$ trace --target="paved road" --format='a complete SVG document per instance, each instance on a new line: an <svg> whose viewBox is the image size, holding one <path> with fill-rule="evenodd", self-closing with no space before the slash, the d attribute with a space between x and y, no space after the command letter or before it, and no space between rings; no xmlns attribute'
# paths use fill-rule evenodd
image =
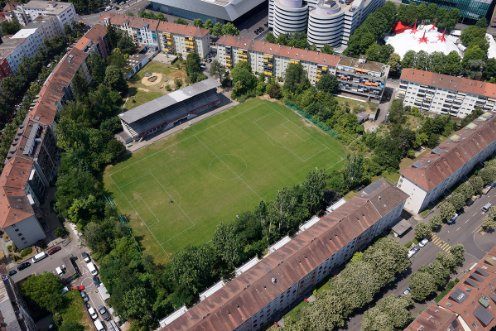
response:
<svg viewBox="0 0 496 331"><path fill-rule="evenodd" d="M124 14L127 13L131 13L136 16L144 9L148 6L149 2L148 0L131 0L127 4L123 4L118 5L121 9L117 10L114 9L108 12ZM96 13L89 15L84 15L80 16L81 21L90 26L94 25L99 22L99 17L102 12Z"/></svg>
<svg viewBox="0 0 496 331"><path fill-rule="evenodd" d="M455 224L450 225L444 224L440 232L436 234L434 239L418 252L412 259L412 265L410 270L389 290L385 292L382 296L389 295L400 295L408 286L410 275L421 267L432 262L441 250L449 250L449 247L458 244L462 244L465 249L465 262L463 267L459 271L459 275L466 273L469 267L482 258L485 254L496 242L496 233L488 234L480 232L480 227L485 216L481 210L482 206L489 202L496 205L496 189L492 189L487 195L483 195L474 202L472 206L467 206L464 211L458 218ZM360 327L363 314L359 314L350 319L347 326L347 330L360 330ZM426 304L416 304L411 314L415 316L425 309ZM412 238L413 230L408 236L399 241L406 242ZM427 222L435 213L435 211L425 218Z"/></svg>

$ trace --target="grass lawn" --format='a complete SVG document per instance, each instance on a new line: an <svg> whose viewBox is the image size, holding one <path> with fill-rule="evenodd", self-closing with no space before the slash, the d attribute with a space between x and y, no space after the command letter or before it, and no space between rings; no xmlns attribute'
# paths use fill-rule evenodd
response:
<svg viewBox="0 0 496 331"><path fill-rule="evenodd" d="M308 172L316 167L329 169L340 168L346 158L345 149L339 142L313 126L292 111L277 103L253 99L234 108L196 124L177 134L171 136L133 154L131 158L117 165L108 168L104 177L106 188L111 191L121 212L127 214L136 233L143 237L144 247L160 262L167 261L170 254L188 245L193 245L209 241L218 223L230 221L239 213L252 209L262 200L272 200L280 188L302 182Z"/></svg>
<svg viewBox="0 0 496 331"><path fill-rule="evenodd" d="M124 108L130 109L155 99L170 92L165 88L168 84L174 91L175 87L174 80L176 78L182 79L183 85L186 85L186 74L182 67L182 65L178 64L167 65L156 61L151 61L134 76L128 82L129 87ZM158 74L159 79L151 83L142 82L146 74Z"/></svg>
<svg viewBox="0 0 496 331"><path fill-rule="evenodd" d="M68 303L64 310L61 313L61 317L64 323L75 322L73 323L78 323L84 326L86 331L87 330L93 329L93 324L88 314L87 314L81 297L79 291L68 291L65 295L68 300Z"/></svg>
<svg viewBox="0 0 496 331"><path fill-rule="evenodd" d="M353 111L359 112L364 111L371 112L377 108L377 105L371 102L360 101L358 100L346 98L345 97L335 96L336 99L341 106L348 106Z"/></svg>

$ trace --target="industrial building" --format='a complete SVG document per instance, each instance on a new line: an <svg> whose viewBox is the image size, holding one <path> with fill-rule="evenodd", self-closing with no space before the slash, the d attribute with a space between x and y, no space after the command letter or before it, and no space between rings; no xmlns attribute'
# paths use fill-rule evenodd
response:
<svg viewBox="0 0 496 331"><path fill-rule="evenodd" d="M151 0L150 4L153 10L160 11L164 13L192 20L199 18L204 21L208 19L212 20L214 22L218 21L222 22L226 21L230 22L234 21L248 13L266 1L264 0L190 0L186 1L182 0Z"/></svg>
<svg viewBox="0 0 496 331"><path fill-rule="evenodd" d="M402 70L400 81L400 87L397 97L403 99L403 105L408 106L415 107L421 110L432 112L438 114L448 114L456 117L463 118L470 114L475 108L485 111L496 111L496 84L473 80L466 78L434 73L432 72L408 68Z"/></svg>
<svg viewBox="0 0 496 331"><path fill-rule="evenodd" d="M181 55L184 59L190 53L194 52L198 53L201 58L205 58L210 51L210 39L209 30L192 26L160 21L117 14L105 13L100 16L100 20L106 25L112 25L127 33L139 46L151 47L169 54L174 54Z"/></svg>
<svg viewBox="0 0 496 331"><path fill-rule="evenodd" d="M365 248L375 238L389 229L398 221L407 197L404 193L381 178L368 186L357 195L323 217L315 221L311 219L308 226L303 225L293 238L285 237L270 247L266 256L261 259L256 257L237 269L232 280L218 283L200 295L201 301L189 309L183 307L160 322L162 330L260 330L273 322L275 317L284 312L311 292L315 286L352 257L355 252Z"/></svg>
<svg viewBox="0 0 496 331"><path fill-rule="evenodd" d="M452 187L458 183L473 170L476 165L484 161L496 152L496 114L487 112L479 117L462 129L453 134L429 153L419 158L410 166L400 170L400 176L397 186L409 196L405 204L405 209L411 213L416 214L423 210L443 196L447 194Z"/></svg>
<svg viewBox="0 0 496 331"><path fill-rule="evenodd" d="M4 168L0 176L0 228L7 233L18 249L28 247L45 238L45 233L40 220L44 217L42 207L47 189L55 180L59 159L54 132L55 118L66 102L73 98L72 88L72 80L78 74L89 82L91 78L86 62L90 53L97 52L102 56L108 52L108 44L106 39L107 29L101 25L96 25L62 58L45 82L34 105L30 110L23 123L18 129L7 155Z"/></svg>
<svg viewBox="0 0 496 331"><path fill-rule="evenodd" d="M233 68L239 61L249 61L253 72L279 78L284 79L288 65L292 63L301 63L307 73L309 81L314 85L324 74L333 74L338 78L340 91L346 92L366 97L372 100L381 100L390 67L381 63L328 54L269 43L264 41L232 36L222 36L217 43L217 58L220 63L228 68Z"/></svg>
<svg viewBox="0 0 496 331"><path fill-rule="evenodd" d="M166 130L211 110L220 104L221 100L217 93L217 89L220 85L215 79L208 79L175 91L139 106L120 114L119 115L124 132L128 136L124 140L137 140L162 131Z"/></svg>
<svg viewBox="0 0 496 331"><path fill-rule="evenodd" d="M269 0L269 25L276 37L282 34L288 34L298 32L307 32L308 41L320 48L327 44L333 47L337 47L347 44L352 33L372 11L384 4L385 0L309 0L305 1L301 0Z"/></svg>

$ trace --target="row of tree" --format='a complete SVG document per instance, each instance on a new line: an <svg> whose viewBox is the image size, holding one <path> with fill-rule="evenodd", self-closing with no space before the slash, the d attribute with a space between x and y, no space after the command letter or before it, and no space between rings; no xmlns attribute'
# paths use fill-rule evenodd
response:
<svg viewBox="0 0 496 331"><path fill-rule="evenodd" d="M452 274L456 271L457 267L462 266L464 262L464 249L462 245L457 245L452 247L451 246L449 253L444 252L440 252L434 261L428 265L422 267L417 271L411 275L409 282L409 286L411 290L410 294L413 299L418 302L423 302L434 295L436 292L445 288Z"/></svg>
<svg viewBox="0 0 496 331"><path fill-rule="evenodd" d="M281 34L276 38L273 33L270 32L266 34L265 40L268 42L298 48L311 50L315 51L318 49L315 45L308 42L306 33L302 32L298 32L287 34ZM326 44L320 51L327 54L333 54L334 52L331 46Z"/></svg>
<svg viewBox="0 0 496 331"><path fill-rule="evenodd" d="M316 300L303 308L295 318L285 319L285 329L292 330L332 330L344 327L347 319L360 309L371 303L377 294L410 266L406 248L390 237L386 237L379 240L363 252L355 253L352 259L340 273L329 280L329 288L321 292L316 293Z"/></svg>
<svg viewBox="0 0 496 331"><path fill-rule="evenodd" d="M207 19L204 23L201 19L196 19L192 22L194 26L204 28L209 30L212 36L217 37L224 35L239 35L239 30L232 22L228 22L223 24L219 22L213 23L211 19Z"/></svg>

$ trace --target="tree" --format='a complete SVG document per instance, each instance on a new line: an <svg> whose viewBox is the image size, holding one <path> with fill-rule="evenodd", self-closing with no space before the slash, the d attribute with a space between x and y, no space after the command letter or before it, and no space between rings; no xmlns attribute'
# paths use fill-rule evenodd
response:
<svg viewBox="0 0 496 331"><path fill-rule="evenodd" d="M420 241L424 239L430 239L432 235L431 231L431 227L426 223L418 223L415 227L415 240L416 238L419 242Z"/></svg>
<svg viewBox="0 0 496 331"><path fill-rule="evenodd" d="M365 312L362 322L362 329L366 331L393 330L403 329L412 319L409 309L414 305L409 297L397 297L389 295L378 301L378 303L373 307Z"/></svg>
<svg viewBox="0 0 496 331"><path fill-rule="evenodd" d="M411 295L414 300L418 302L422 302L424 301L433 294L434 294L437 289L436 281L433 275L428 272L420 270L412 274L410 278L409 286L411 290Z"/></svg>
<svg viewBox="0 0 496 331"><path fill-rule="evenodd" d="M21 285L21 291L24 297L38 307L51 313L55 313L64 307L64 303L65 301L61 291L63 287L58 278L52 273L46 272L38 275L29 276Z"/></svg>
<svg viewBox="0 0 496 331"><path fill-rule="evenodd" d="M493 218L489 218L489 217L484 220L482 225L481 227L484 232L491 233L495 231L496 229L496 220Z"/></svg>
<svg viewBox="0 0 496 331"><path fill-rule="evenodd" d="M215 37L221 36L222 34L222 24L220 22L216 22L212 27L210 30L210 33Z"/></svg>
<svg viewBox="0 0 496 331"><path fill-rule="evenodd" d="M450 195L447 199L448 202L452 204L455 210L461 210L465 205L465 203L467 199L461 192L456 192L456 191Z"/></svg>
<svg viewBox="0 0 496 331"><path fill-rule="evenodd" d="M321 91L332 94L336 94L338 92L339 84L338 80L337 80L336 76L328 74L324 74L316 84L316 88Z"/></svg>
<svg viewBox="0 0 496 331"><path fill-rule="evenodd" d="M107 86L111 89L117 91L122 94L126 93L128 88L127 83L125 79L121 68L111 65L106 68L104 82L106 86Z"/></svg>
<svg viewBox="0 0 496 331"><path fill-rule="evenodd" d="M301 93L305 89L310 85L307 78L307 74L303 67L300 63L292 63L287 66L284 85L284 91L292 95L297 95Z"/></svg>
<svg viewBox="0 0 496 331"><path fill-rule="evenodd" d="M280 99L282 96L282 91L280 86L275 80L271 79L268 84L266 90L267 88L267 92L271 98L276 99Z"/></svg>
<svg viewBox="0 0 496 331"><path fill-rule="evenodd" d="M474 192L474 194L481 194L484 186L484 182L482 178L480 176L474 175L469 178L469 182L473 188Z"/></svg>
<svg viewBox="0 0 496 331"><path fill-rule="evenodd" d="M222 35L239 35L239 31L236 27L232 22L226 22L222 27L221 31Z"/></svg>
<svg viewBox="0 0 496 331"><path fill-rule="evenodd" d="M197 18L198 19L194 19L193 24L196 27L202 28L203 27L203 23L201 19Z"/></svg>
<svg viewBox="0 0 496 331"><path fill-rule="evenodd" d="M214 59L211 64L210 71L210 73L211 75L216 77L221 81L223 80L226 74L226 70L224 66L219 62L218 63L217 59Z"/></svg>
<svg viewBox="0 0 496 331"><path fill-rule="evenodd" d="M464 199L464 201L472 197L475 193L475 191L473 187L470 182L471 181L466 181L460 185L455 191L456 192L460 194Z"/></svg>
<svg viewBox="0 0 496 331"><path fill-rule="evenodd" d="M251 71L251 67L248 62L240 61L232 70L233 88L232 95L236 98L254 96L255 94L255 88L257 84L257 79Z"/></svg>
<svg viewBox="0 0 496 331"><path fill-rule="evenodd" d="M452 217L453 217L456 211L455 207L449 202L447 201L443 201L439 206L439 214L444 223L445 222L451 218Z"/></svg>
<svg viewBox="0 0 496 331"><path fill-rule="evenodd" d="M463 245L459 244L458 244L456 245L455 245L450 248L450 252L453 256L456 264L458 266L462 266L465 260L464 255L464 249Z"/></svg>
<svg viewBox="0 0 496 331"><path fill-rule="evenodd" d="M322 53L327 54L334 54L334 50L333 49L330 45L326 44L325 44L321 50Z"/></svg>
<svg viewBox="0 0 496 331"><path fill-rule="evenodd" d="M199 56L196 52L192 52L194 53L190 53L187 55L186 64L186 71L188 79L191 83L195 83L200 80L201 76L202 69L201 68L201 60Z"/></svg>
<svg viewBox="0 0 496 331"><path fill-rule="evenodd" d="M288 330L332 330L344 327L345 323L345 309L339 297L325 291L322 295L319 295L317 300L313 302L305 309L305 313L301 315L299 319L295 320L289 319Z"/></svg>
<svg viewBox="0 0 496 331"><path fill-rule="evenodd" d="M14 19L15 20L9 21L5 21L1 23L0 24L0 35L4 36L9 35L13 35L17 33L21 28L21 26L18 21Z"/></svg>
<svg viewBox="0 0 496 331"><path fill-rule="evenodd" d="M437 232L441 229L443 220L442 219L440 215L434 215L431 219L429 223L431 230L432 231Z"/></svg>
<svg viewBox="0 0 496 331"><path fill-rule="evenodd" d="M98 84L103 83L105 75L105 62L102 57L96 54L97 53L93 53L89 56L88 60L88 64L92 79Z"/></svg>
<svg viewBox="0 0 496 331"><path fill-rule="evenodd" d="M390 55L390 56L387 63L390 67L390 69L389 73L391 77L399 77L399 76L401 72L401 58L398 54L394 53Z"/></svg>
<svg viewBox="0 0 496 331"><path fill-rule="evenodd" d="M480 170L478 174L482 179L483 180L485 185L492 183L495 181L496 181L496 167L490 166L485 165L483 169Z"/></svg>

